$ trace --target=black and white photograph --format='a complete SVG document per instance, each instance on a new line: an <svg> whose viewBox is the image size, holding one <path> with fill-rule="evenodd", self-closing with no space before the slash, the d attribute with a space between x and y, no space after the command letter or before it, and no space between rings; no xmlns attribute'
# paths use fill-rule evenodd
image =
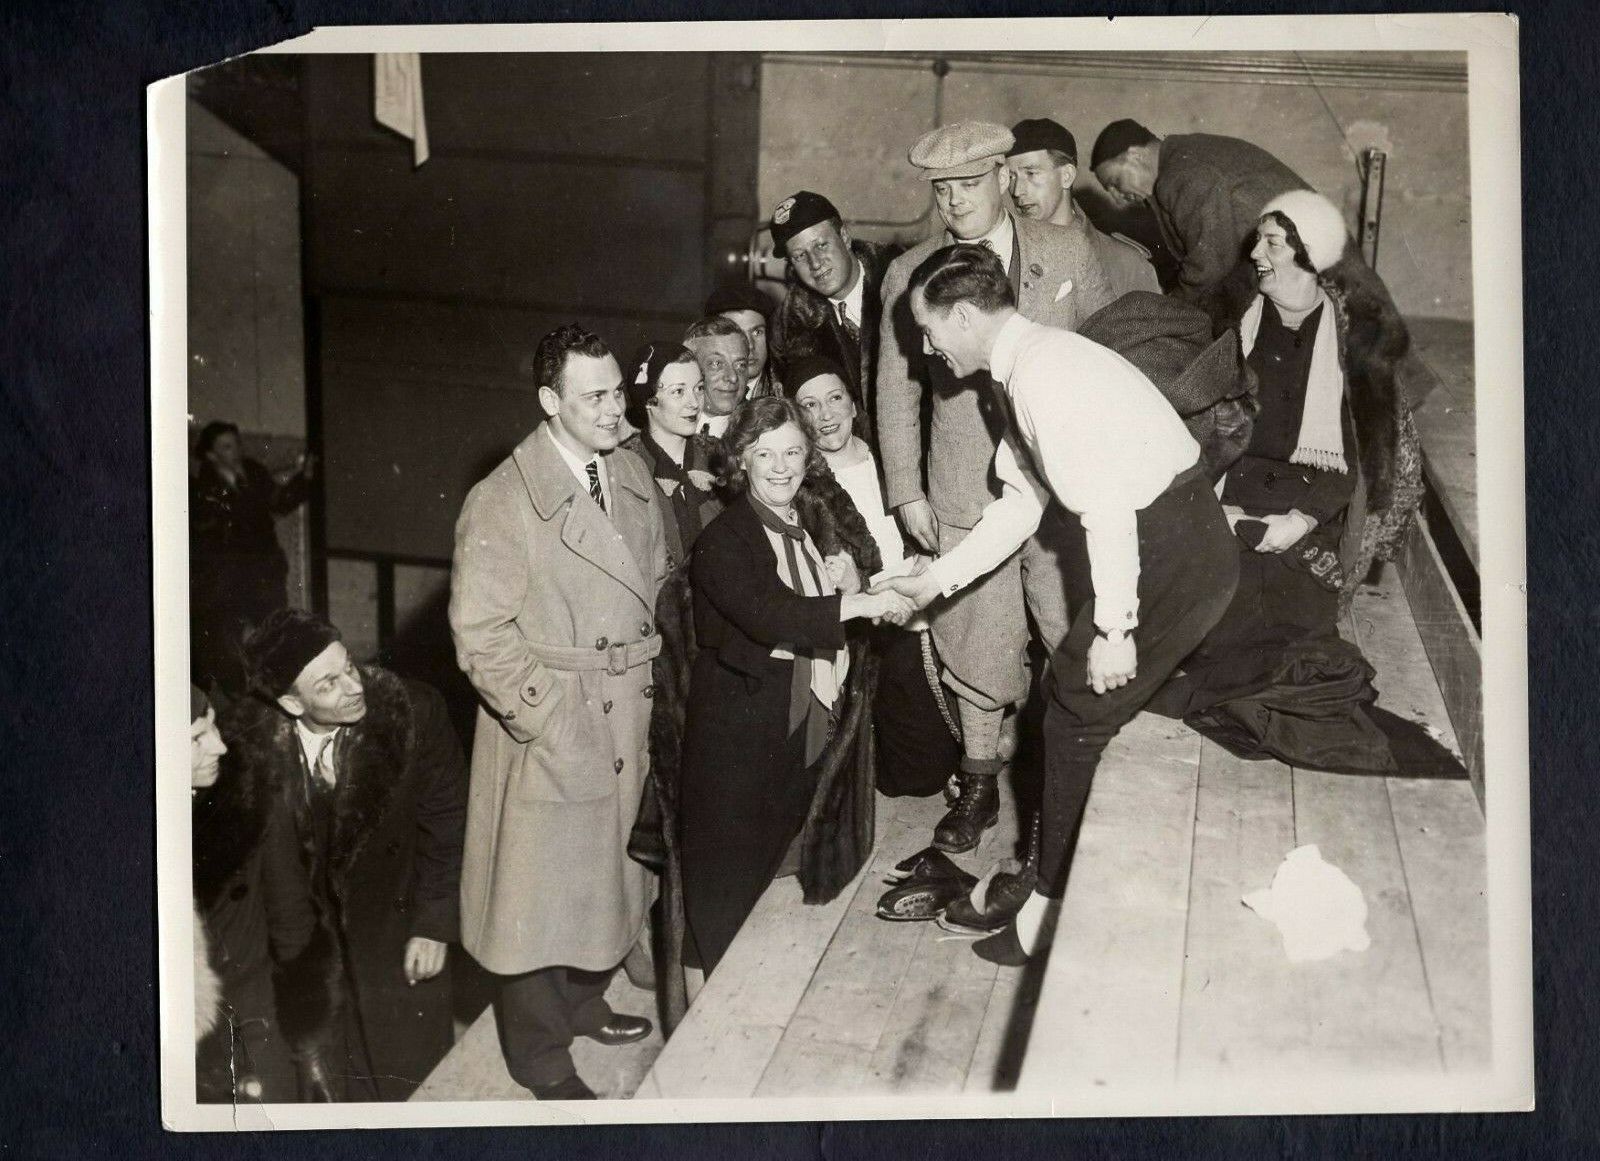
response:
<svg viewBox="0 0 1600 1161"><path fill-rule="evenodd" d="M156 735L162 1121L185 1130L665 1121L1521 1110L1533 1103L1520 258L1516 167L1517 23L1504 15L743 23L328 29L163 81L150 89Z"/></svg>

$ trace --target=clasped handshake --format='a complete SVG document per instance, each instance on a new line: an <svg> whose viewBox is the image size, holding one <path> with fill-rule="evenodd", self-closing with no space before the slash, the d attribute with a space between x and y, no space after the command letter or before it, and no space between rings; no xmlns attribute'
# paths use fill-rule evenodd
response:
<svg viewBox="0 0 1600 1161"><path fill-rule="evenodd" d="M910 573L881 579L864 591L861 580L853 562L845 553L825 557L824 562L830 578L843 595L841 605L841 619L866 618L876 624L885 622L902 626L917 612L926 607L937 594L930 578L924 579L930 561L924 556L915 557Z"/></svg>

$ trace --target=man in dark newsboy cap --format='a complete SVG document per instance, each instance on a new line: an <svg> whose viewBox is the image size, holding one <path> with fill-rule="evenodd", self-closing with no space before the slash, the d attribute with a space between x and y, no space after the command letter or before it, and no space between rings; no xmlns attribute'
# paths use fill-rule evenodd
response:
<svg viewBox="0 0 1600 1161"><path fill-rule="evenodd" d="M944 361L927 354L905 293L912 271L936 250L955 241L981 244L997 256L1026 319L1072 331L1115 296L1110 282L1087 236L1007 211L1006 155L1015 147L1014 134L1002 125L974 121L945 125L923 136L910 150L909 161L929 184L942 229L892 262L885 278L876 403L885 499L912 541L929 554L947 553L965 538L994 494L990 466L1006 419L985 375L958 377ZM963 751L956 774L960 797L935 830L934 845L953 854L973 849L998 815L998 778L1003 768L1001 733L1007 708L1024 701L1030 687L1026 661L1030 610L1047 651L1067 631L1066 599L1055 555L1060 528L1049 522L1005 563L935 610L930 626L945 685L955 696L963 737ZM925 446L922 413L927 398L933 418Z"/></svg>
<svg viewBox="0 0 1600 1161"><path fill-rule="evenodd" d="M282 608L268 616L243 642L244 661L252 695L235 702L218 725L242 777L260 797L278 796L289 812L314 896L339 945L341 1007L332 1070L342 1086L341 1100L402 1100L409 1096L450 1048L453 1031L447 949L459 936L459 883L467 788L465 762L441 697L432 688L375 666L357 666L333 624L310 612Z"/></svg>
<svg viewBox="0 0 1600 1161"><path fill-rule="evenodd" d="M883 278L899 247L853 238L838 209L826 196L802 189L779 203L772 211L770 226L776 252L788 260L786 295L773 320L773 351L785 365L813 355L829 359L841 368L859 408L863 439L876 448L873 407Z"/></svg>
<svg viewBox="0 0 1600 1161"><path fill-rule="evenodd" d="M1116 296L1137 290L1159 293L1159 284L1147 250L1121 234L1106 234L1095 226L1076 203L1071 191L1079 170L1075 138L1064 126L1048 118L1025 119L1012 127L1014 141L1006 156L1012 198L1021 214L1034 220L1047 222L1087 238L1106 271Z"/></svg>

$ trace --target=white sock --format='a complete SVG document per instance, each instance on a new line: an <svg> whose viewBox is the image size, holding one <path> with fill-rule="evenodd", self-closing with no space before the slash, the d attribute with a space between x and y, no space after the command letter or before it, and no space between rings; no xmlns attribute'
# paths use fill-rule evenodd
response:
<svg viewBox="0 0 1600 1161"><path fill-rule="evenodd" d="M1014 919L1019 943L1024 953L1031 956L1053 930L1055 913L1058 909L1058 902L1036 891L1031 894Z"/></svg>

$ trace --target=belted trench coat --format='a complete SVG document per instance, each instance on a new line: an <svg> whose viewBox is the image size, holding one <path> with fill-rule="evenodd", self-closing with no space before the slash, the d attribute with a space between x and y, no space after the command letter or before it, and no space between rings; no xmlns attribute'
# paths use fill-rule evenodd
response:
<svg viewBox="0 0 1600 1161"><path fill-rule="evenodd" d="M647 734L653 693L651 660L661 648L653 607L668 564L661 497L641 459L622 448L606 454L611 512L602 512L563 461L548 430L537 429L468 495L456 528L449 617L459 663L481 699L475 732L462 878L462 943L491 972L514 974L560 965L600 971L616 966L642 932L650 899L650 872L626 855L648 768Z"/></svg>

